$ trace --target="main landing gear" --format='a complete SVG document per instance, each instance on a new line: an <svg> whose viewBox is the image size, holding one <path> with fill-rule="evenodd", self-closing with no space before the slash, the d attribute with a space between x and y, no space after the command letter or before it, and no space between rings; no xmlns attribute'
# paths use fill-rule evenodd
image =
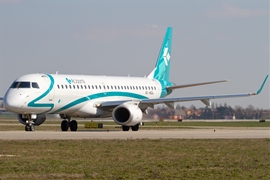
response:
<svg viewBox="0 0 270 180"><path fill-rule="evenodd" d="M64 131L68 131L69 127L71 131L77 131L78 125L76 120L74 120L70 121L70 119L64 119L61 123L61 130Z"/></svg>
<svg viewBox="0 0 270 180"><path fill-rule="evenodd" d="M129 131L130 127L131 127L132 131L138 131L139 129L139 124L138 124L134 126L127 126L122 125L122 130L125 131Z"/></svg>
<svg viewBox="0 0 270 180"><path fill-rule="evenodd" d="M78 125L76 120L69 120L72 118L69 116L64 114L60 114L60 116L63 120L61 123L61 130L64 131L68 131L69 127L71 131L77 131Z"/></svg>

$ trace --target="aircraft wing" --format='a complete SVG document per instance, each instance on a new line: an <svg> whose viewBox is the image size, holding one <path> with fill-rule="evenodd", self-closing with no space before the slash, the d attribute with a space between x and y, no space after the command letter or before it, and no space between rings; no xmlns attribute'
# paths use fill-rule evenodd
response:
<svg viewBox="0 0 270 180"><path fill-rule="evenodd" d="M141 105L151 107L156 104L160 104L163 103L170 107L170 108L174 108L174 107L173 103L178 102L192 101L196 101L198 100L202 101L205 105L210 106L211 104L210 100L213 99L233 98L242 97L247 97L257 95L261 92L268 78L268 75L267 75L262 84L260 88L255 92L251 93L233 94L223 95L203 96L186 97L174 98L162 98L150 99L146 99L138 100L139 105ZM97 105L98 108L110 109L115 107L126 102L130 101L132 100L128 100L124 101L111 101L103 102Z"/></svg>

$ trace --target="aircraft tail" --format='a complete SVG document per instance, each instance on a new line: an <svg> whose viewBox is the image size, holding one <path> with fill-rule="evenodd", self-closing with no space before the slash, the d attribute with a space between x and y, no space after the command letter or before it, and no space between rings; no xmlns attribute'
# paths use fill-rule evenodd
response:
<svg viewBox="0 0 270 180"><path fill-rule="evenodd" d="M169 82L170 76L170 62L172 37L172 28L170 27L168 27L160 50L159 55L157 59L156 65L153 71L149 74L147 78L152 79L154 79L165 82Z"/></svg>

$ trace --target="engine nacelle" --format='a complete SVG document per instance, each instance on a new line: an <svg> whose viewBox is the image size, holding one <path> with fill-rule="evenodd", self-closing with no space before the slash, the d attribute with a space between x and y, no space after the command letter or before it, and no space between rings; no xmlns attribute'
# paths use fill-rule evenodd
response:
<svg viewBox="0 0 270 180"><path fill-rule="evenodd" d="M36 116L34 120L33 118L32 121L33 121L35 126L38 126L42 124L46 119L46 115L44 114L37 114L39 115L34 115ZM18 114L18 118L19 122L25 125L28 124L25 122L29 120L28 119L27 115L23 114ZM31 115L30 116L31 118Z"/></svg>
<svg viewBox="0 0 270 180"><path fill-rule="evenodd" d="M125 103L118 106L113 110L112 115L113 118L116 123L121 125L128 126L133 126L141 122L143 115L141 110L138 106L138 105L131 102L127 102L129 103Z"/></svg>

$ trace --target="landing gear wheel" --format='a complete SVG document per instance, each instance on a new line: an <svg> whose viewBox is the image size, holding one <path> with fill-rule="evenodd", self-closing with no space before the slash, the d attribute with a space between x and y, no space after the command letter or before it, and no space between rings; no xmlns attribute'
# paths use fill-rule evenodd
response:
<svg viewBox="0 0 270 180"><path fill-rule="evenodd" d="M35 129L34 125L30 125L30 131L35 131Z"/></svg>
<svg viewBox="0 0 270 180"><path fill-rule="evenodd" d="M131 126L132 131L138 131L139 129L139 124L138 124L134 126Z"/></svg>
<svg viewBox="0 0 270 180"><path fill-rule="evenodd" d="M129 131L130 127L131 126L123 126L122 124L122 130L125 131Z"/></svg>
<svg viewBox="0 0 270 180"><path fill-rule="evenodd" d="M69 126L69 122L67 120L63 120L61 123L61 130L64 131L68 131Z"/></svg>
<svg viewBox="0 0 270 180"><path fill-rule="evenodd" d="M70 123L70 130L73 131L77 131L77 126L78 128L77 121L76 120L72 120Z"/></svg>
<svg viewBox="0 0 270 180"><path fill-rule="evenodd" d="M25 131L34 131L35 130L34 125L26 125L25 127Z"/></svg>
<svg viewBox="0 0 270 180"><path fill-rule="evenodd" d="M25 126L25 131L30 131L30 126L28 125Z"/></svg>

